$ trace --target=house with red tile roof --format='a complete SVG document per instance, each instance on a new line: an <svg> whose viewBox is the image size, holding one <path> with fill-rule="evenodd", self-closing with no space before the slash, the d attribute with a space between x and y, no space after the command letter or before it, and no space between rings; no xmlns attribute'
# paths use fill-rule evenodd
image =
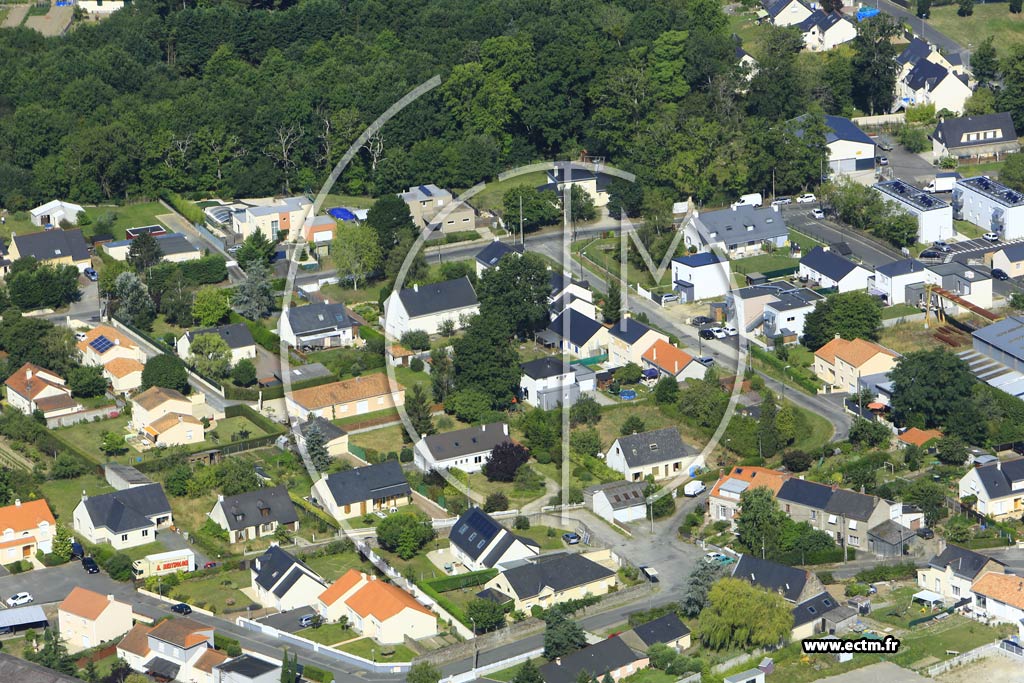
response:
<svg viewBox="0 0 1024 683"><path fill-rule="evenodd" d="M17 560L33 557L38 549L46 553L51 553L55 527L55 520L46 500L23 501L15 499L14 504L0 508L0 564L8 564Z"/></svg>
<svg viewBox="0 0 1024 683"><path fill-rule="evenodd" d="M713 487L709 495L709 513L712 521L728 521L735 529L735 520L739 513L739 503L741 494L746 490L761 487L770 489L774 497L782 485L790 476L789 474L762 467L751 466L733 467L729 474L721 476Z"/></svg>
<svg viewBox="0 0 1024 683"><path fill-rule="evenodd" d="M82 410L83 406L72 397L72 391L64 378L53 372L31 363L26 363L5 380L7 399L9 405L27 415L31 415L37 409L48 419L72 414Z"/></svg>
<svg viewBox="0 0 1024 683"><path fill-rule="evenodd" d="M132 627L132 605L116 600L113 595L103 595L76 585L58 607L59 632L70 653L78 652L118 638L128 632Z"/></svg>
<svg viewBox="0 0 1024 683"><path fill-rule="evenodd" d="M706 372L707 368L692 356L684 351L664 340L659 339L643 353L642 358L644 369L656 369L661 377L671 377L679 381L690 379L702 379Z"/></svg>
<svg viewBox="0 0 1024 683"><path fill-rule="evenodd" d="M374 638L383 643L402 643L406 634L414 640L438 634L437 617L408 593L393 584L351 568L320 595L315 606L317 610L326 621L337 622L342 616L347 617L353 628L364 636Z"/></svg>

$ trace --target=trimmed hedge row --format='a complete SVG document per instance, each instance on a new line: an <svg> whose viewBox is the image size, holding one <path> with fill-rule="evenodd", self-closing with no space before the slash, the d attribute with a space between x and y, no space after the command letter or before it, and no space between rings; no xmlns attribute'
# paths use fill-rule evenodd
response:
<svg viewBox="0 0 1024 683"><path fill-rule="evenodd" d="M286 431L286 427L269 419L248 405L240 404L225 406L225 418L238 417L244 417L259 427L269 435L283 433Z"/></svg>
<svg viewBox="0 0 1024 683"><path fill-rule="evenodd" d="M424 582L418 584L422 591L456 619L465 626L471 627L471 623L465 615L460 607L456 605Z"/></svg>
<svg viewBox="0 0 1024 683"><path fill-rule="evenodd" d="M322 510L314 506L296 493L288 492L293 503L300 508L326 523L333 529L339 529L340 525L335 519Z"/></svg>
<svg viewBox="0 0 1024 683"><path fill-rule="evenodd" d="M274 354L280 353L280 348L281 340L277 335L259 323L246 318L231 310L229 317L229 322L245 324L250 331L256 343Z"/></svg>
<svg viewBox="0 0 1024 683"><path fill-rule="evenodd" d="M170 190L163 189L157 193L160 197L193 224L197 223L201 224L205 222L205 215L199 207L183 198L182 196Z"/></svg>
<svg viewBox="0 0 1024 683"><path fill-rule="evenodd" d="M268 387L262 389L238 387L230 384L223 385L225 398L235 400L258 401L261 393L263 400L271 400L283 398L285 394L285 388L283 384L278 386ZM309 388L336 381L333 375L313 378L292 384L292 391Z"/></svg>

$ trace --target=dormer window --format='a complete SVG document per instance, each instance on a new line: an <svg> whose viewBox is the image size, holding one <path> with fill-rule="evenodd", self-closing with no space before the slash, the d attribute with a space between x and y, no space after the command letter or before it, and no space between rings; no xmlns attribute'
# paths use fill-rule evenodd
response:
<svg viewBox="0 0 1024 683"><path fill-rule="evenodd" d="M658 449L658 444L650 444L648 448L652 451L657 451Z"/></svg>
<svg viewBox="0 0 1024 683"><path fill-rule="evenodd" d="M244 517L245 516L241 513L236 513L234 516L235 521L241 521Z"/></svg>
<svg viewBox="0 0 1024 683"><path fill-rule="evenodd" d="M263 508L259 511L261 512L261 516L265 518L269 517L270 512L270 508Z"/></svg>

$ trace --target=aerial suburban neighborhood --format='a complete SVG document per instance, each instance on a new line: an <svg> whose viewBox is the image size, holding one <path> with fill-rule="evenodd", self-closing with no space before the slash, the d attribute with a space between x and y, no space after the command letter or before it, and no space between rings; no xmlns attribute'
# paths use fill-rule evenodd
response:
<svg viewBox="0 0 1024 683"><path fill-rule="evenodd" d="M11 0L0 4L0 602L0 683L823 683L1024 681L1024 154L1024 31L1022 1L688 0L460 3Z"/></svg>

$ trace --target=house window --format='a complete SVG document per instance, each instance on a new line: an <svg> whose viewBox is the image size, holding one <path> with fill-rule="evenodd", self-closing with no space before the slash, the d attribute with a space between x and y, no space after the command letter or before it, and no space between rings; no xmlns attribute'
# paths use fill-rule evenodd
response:
<svg viewBox="0 0 1024 683"><path fill-rule="evenodd" d="M833 525L837 523L837 516L832 514L830 514L828 518L828 523Z"/></svg>
<svg viewBox="0 0 1024 683"><path fill-rule="evenodd" d="M952 592L954 596L960 596L961 592L959 586L953 585L952 588Z"/></svg>
<svg viewBox="0 0 1024 683"><path fill-rule="evenodd" d="M848 538L849 545L854 546L859 546L860 544L860 540L858 536L850 535Z"/></svg>
<svg viewBox="0 0 1024 683"><path fill-rule="evenodd" d="M122 534L121 536L121 540L122 542L126 542L128 539L128 534Z"/></svg>
<svg viewBox="0 0 1024 683"><path fill-rule="evenodd" d="M144 537L148 537L149 535L149 530L147 529L143 529L142 532L142 536Z"/></svg>
<svg viewBox="0 0 1024 683"><path fill-rule="evenodd" d="M791 513L791 508L790 504L786 504L785 507L785 511L787 515Z"/></svg>
<svg viewBox="0 0 1024 683"><path fill-rule="evenodd" d="M812 520L816 520L817 518L817 511L815 510L811 510L810 513L810 519Z"/></svg>
<svg viewBox="0 0 1024 683"><path fill-rule="evenodd" d="M351 512L351 505L347 504L344 507L344 511L346 514Z"/></svg>

